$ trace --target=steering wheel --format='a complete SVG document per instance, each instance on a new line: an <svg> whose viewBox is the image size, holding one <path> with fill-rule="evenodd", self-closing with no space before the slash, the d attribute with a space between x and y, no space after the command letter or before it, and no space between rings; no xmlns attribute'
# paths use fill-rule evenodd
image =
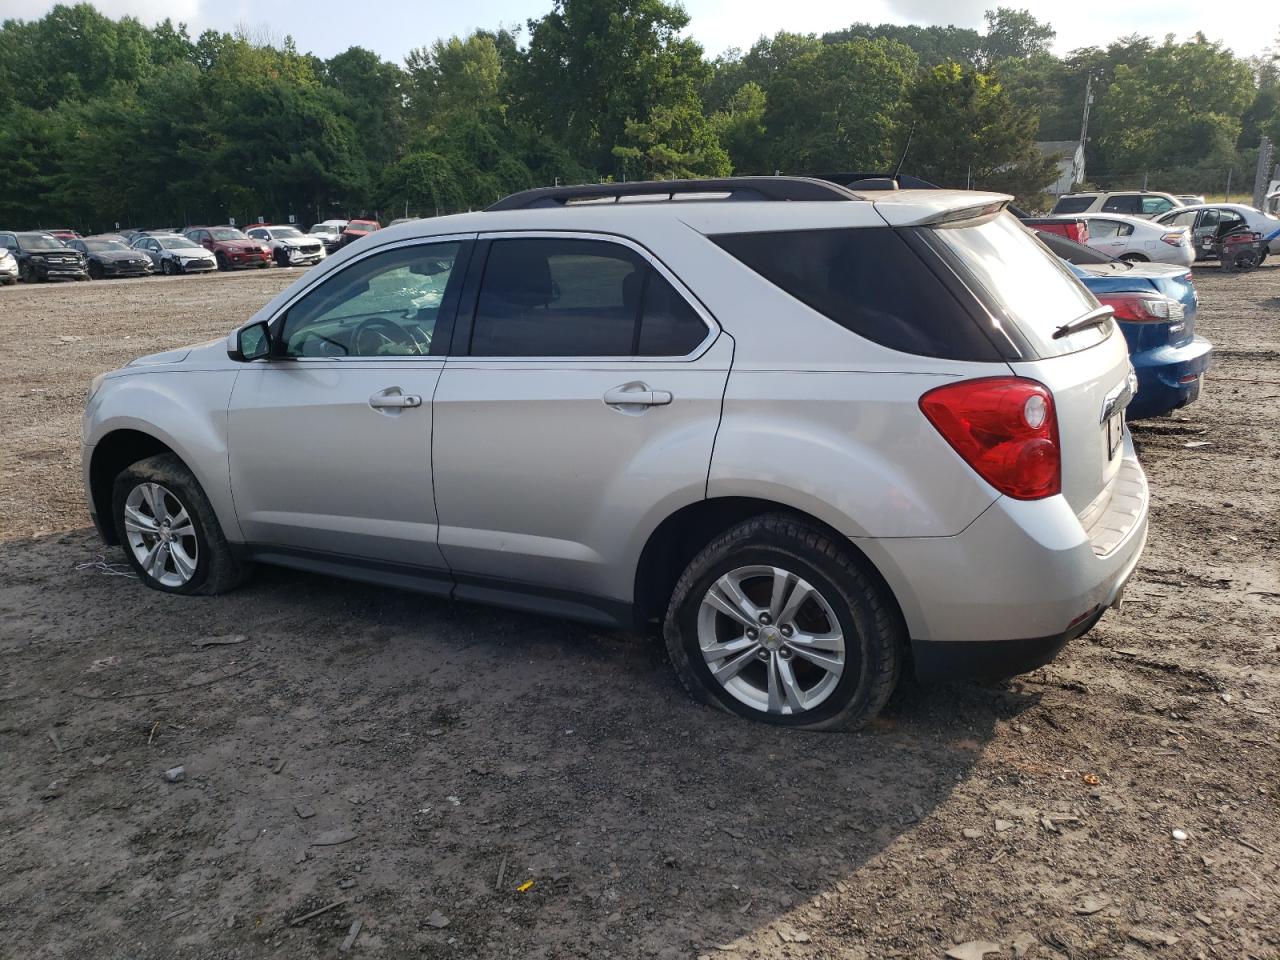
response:
<svg viewBox="0 0 1280 960"><path fill-rule="evenodd" d="M352 356L381 356L384 347L398 345L408 348L406 352L412 354L421 353L421 346L413 335L398 324L384 317L375 316L367 318L359 323L352 333L350 341L353 347Z"/></svg>

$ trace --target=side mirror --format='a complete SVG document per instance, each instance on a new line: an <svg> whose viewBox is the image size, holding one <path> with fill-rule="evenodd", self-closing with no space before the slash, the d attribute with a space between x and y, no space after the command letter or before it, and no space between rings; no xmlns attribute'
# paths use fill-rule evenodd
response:
<svg viewBox="0 0 1280 960"><path fill-rule="evenodd" d="M237 331L236 346L228 351L230 358L238 362L248 362L266 357L271 353L271 339L268 323L264 320Z"/></svg>

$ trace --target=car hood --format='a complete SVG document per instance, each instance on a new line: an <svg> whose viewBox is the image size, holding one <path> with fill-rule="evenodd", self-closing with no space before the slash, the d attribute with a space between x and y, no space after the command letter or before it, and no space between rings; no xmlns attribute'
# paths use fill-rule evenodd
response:
<svg viewBox="0 0 1280 960"><path fill-rule="evenodd" d="M139 357L125 365L129 368L173 365L177 364L207 366L209 361L214 360L219 367L228 360L224 339L218 339Z"/></svg>
<svg viewBox="0 0 1280 960"><path fill-rule="evenodd" d="M162 254L183 258L207 258L211 255L208 250L198 245L193 247L166 248L162 250Z"/></svg>

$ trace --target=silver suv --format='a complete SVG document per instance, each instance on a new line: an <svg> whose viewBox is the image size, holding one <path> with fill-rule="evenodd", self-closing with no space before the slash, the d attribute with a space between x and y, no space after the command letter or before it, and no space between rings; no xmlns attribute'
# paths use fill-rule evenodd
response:
<svg viewBox="0 0 1280 960"><path fill-rule="evenodd" d="M1124 339L1106 310L989 194L934 190L867 193L802 178L744 178L713 181L550 188L510 196L485 212L417 221L369 235L302 277L221 342L145 357L94 381L84 420L84 477L97 527L155 590L210 594L232 589L257 561L619 627L660 626L673 664L695 697L741 715L809 729L858 725L876 714L909 664L923 679L1007 676L1045 663L1115 603L1145 544L1148 492L1123 417L1133 387Z"/></svg>

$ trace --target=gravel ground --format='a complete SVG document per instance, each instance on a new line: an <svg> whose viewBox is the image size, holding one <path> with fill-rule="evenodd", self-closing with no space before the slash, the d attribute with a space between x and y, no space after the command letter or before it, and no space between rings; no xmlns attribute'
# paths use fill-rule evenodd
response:
<svg viewBox="0 0 1280 960"><path fill-rule="evenodd" d="M138 354L221 335L295 275L291 271L0 289L0 602L0 957L334 957L359 921L350 956L940 958L957 944L987 940L994 956L1094 958L1280 958L1280 743L1280 560L1277 556L1277 458L1280 453L1280 267L1235 276L1200 270L1201 330L1218 346L1205 397L1186 412L1135 427L1154 495L1150 542L1124 605L1047 668L1004 684L902 689L879 722L862 734L794 734L744 722L691 704L651 640L265 568L245 589L216 599L167 597L91 565L101 552L81 501L78 416L89 378ZM163 772L181 764L186 778L170 784Z"/></svg>

